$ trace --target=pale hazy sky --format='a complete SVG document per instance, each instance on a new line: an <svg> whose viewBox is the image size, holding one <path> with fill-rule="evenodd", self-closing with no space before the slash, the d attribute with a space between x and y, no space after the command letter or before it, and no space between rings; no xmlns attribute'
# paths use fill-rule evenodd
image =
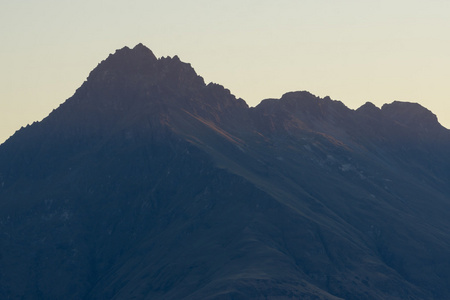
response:
<svg viewBox="0 0 450 300"><path fill-rule="evenodd" d="M278 98L287 91L307 90L321 97L327 96L345 103L349 108L356 108L369 100L378 106L395 100L418 102L434 112L445 127L450 128L450 0L369 0L276 0L230 0L226 1L202 0L166 0L162 1L142 0L115 1L83 0L32 0L11 1L0 0L0 143L21 127L43 118L73 94L99 62L119 48L126 46L132 47L141 42L151 49L157 57L178 55L180 59L191 64L207 83L212 81L223 85L253 107L266 98Z"/></svg>

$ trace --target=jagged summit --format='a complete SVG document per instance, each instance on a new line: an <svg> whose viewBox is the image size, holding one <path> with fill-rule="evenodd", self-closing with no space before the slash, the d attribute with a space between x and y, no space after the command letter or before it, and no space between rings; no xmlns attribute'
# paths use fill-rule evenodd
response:
<svg viewBox="0 0 450 300"><path fill-rule="evenodd" d="M88 80L92 78L100 77L106 72L118 72L122 73L137 72L146 72L153 71L155 65L157 61L156 57L150 49L141 44L140 44L131 49L128 47L124 47L120 49L116 50L114 54L110 54L107 59L103 60L89 75Z"/></svg>
<svg viewBox="0 0 450 300"><path fill-rule="evenodd" d="M151 123L153 129L174 125L181 115L188 115L192 118L198 117L213 122L219 122L238 125L240 118L244 119L248 106L244 100L235 98L230 92L222 86L217 84L210 84L206 85L202 77L198 75L189 63L182 62L178 56L157 58L150 49L142 44L137 44L134 48L124 47L111 54L94 69L90 73L87 79L71 98L70 98L43 120L41 126L55 127L54 131L62 131L58 135L73 133L101 135L117 130L125 130L126 126L142 127L142 123Z"/></svg>
<svg viewBox="0 0 450 300"><path fill-rule="evenodd" d="M192 88L204 85L204 81L189 64L182 62L177 56L173 57L165 57L158 59L149 48L139 43L132 49L125 47L108 56L108 58L101 62L89 75L88 81L99 82L109 82L115 84L120 83L133 84L132 80L138 81L139 84L152 85L161 84L168 81L180 85L190 85Z"/></svg>

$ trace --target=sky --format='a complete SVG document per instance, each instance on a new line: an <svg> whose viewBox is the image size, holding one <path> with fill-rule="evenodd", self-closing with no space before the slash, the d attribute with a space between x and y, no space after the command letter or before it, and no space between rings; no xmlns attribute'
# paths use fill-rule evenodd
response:
<svg viewBox="0 0 450 300"><path fill-rule="evenodd" d="M178 55L182 61L189 62L205 81L219 83L253 107L265 98L279 98L288 91L306 90L320 97L330 96L354 109L369 101L380 107L395 100L417 102L434 112L445 127L450 128L450 1L446 0L370 0L277 0L230 0L226 1L202 0L132 0L124 1L78 0L0 1L0 144L22 126L41 120L73 94L99 62L117 49L142 43L151 49L157 57Z"/></svg>

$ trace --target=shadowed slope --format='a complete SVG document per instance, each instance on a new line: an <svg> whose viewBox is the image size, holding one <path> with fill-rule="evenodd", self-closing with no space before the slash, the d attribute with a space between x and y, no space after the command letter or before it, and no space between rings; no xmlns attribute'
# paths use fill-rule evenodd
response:
<svg viewBox="0 0 450 300"><path fill-rule="evenodd" d="M307 92L286 93L281 99L267 99L253 109L219 85L205 83L190 66L176 57L157 59L149 49L141 44L132 49L125 47L101 62L74 95L42 121L20 130L0 147L0 296L15 299L304 299L442 299L450 296L450 243L449 132L439 124L433 114L417 104L395 102L380 109L369 103L354 111L329 98L321 99Z"/></svg>

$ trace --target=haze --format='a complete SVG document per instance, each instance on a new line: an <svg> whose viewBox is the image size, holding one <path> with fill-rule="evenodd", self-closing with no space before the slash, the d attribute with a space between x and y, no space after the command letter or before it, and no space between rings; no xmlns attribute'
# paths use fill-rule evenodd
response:
<svg viewBox="0 0 450 300"><path fill-rule="evenodd" d="M322 97L328 95L333 99L342 100L349 108L357 108L368 100L379 106L396 100L418 102L435 113L443 126L450 127L450 86L448 82L450 75L450 35L450 2L437 0L425 1L398 0L384 1L288 1L207 1L203 0L185 1L47 1L2 1L0 12L0 36L2 43L0 54L0 144L22 126L40 120L73 94L96 65L116 49L141 43L149 47L157 57L178 55L182 61L191 63L197 72L208 82L212 81L223 85L252 106L257 105L263 98L279 97L287 91L305 90Z"/></svg>

